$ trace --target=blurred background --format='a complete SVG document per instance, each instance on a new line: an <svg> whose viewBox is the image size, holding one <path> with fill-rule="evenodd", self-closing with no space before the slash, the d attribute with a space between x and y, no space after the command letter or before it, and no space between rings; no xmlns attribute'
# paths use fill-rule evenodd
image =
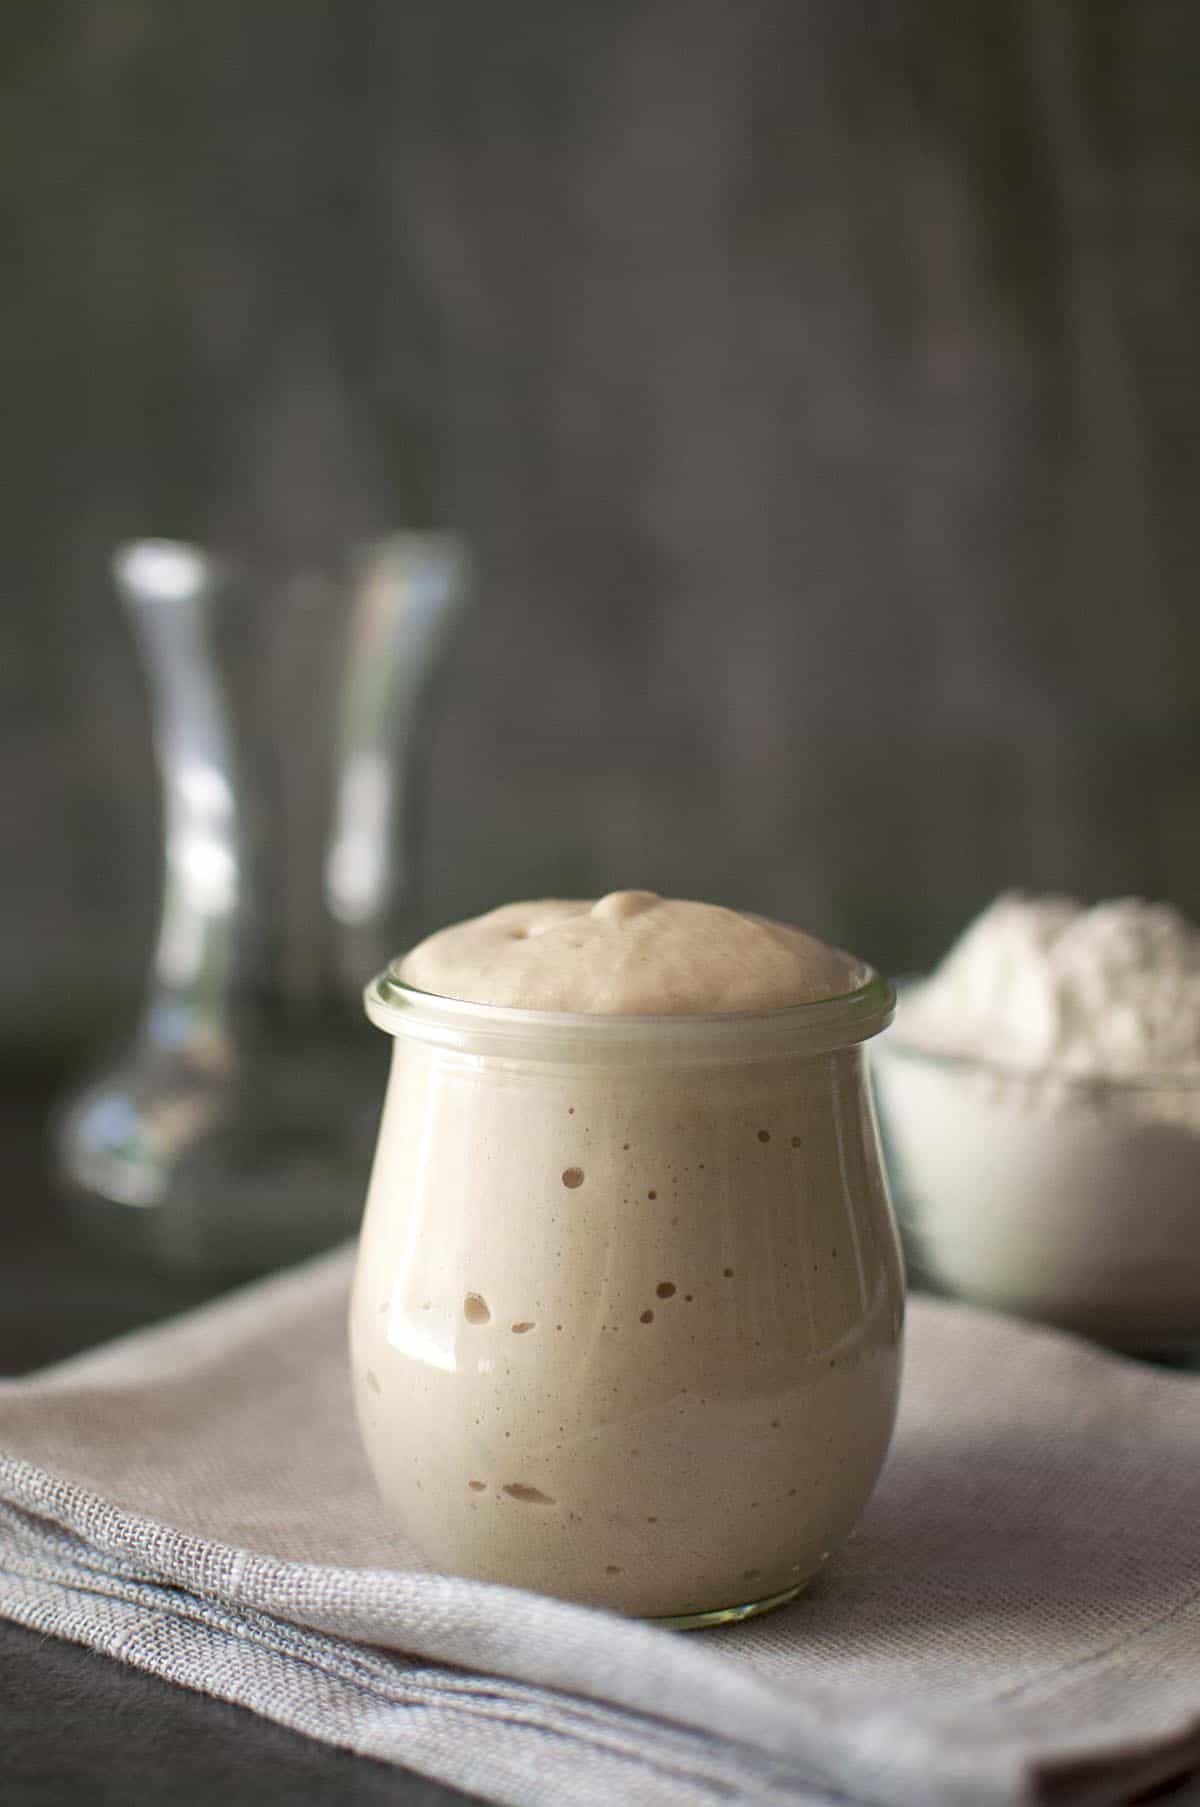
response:
<svg viewBox="0 0 1200 1807"><path fill-rule="evenodd" d="M931 962L972 913L1005 885L1164 897L1200 914L1200 119L1193 76L1200 18L1186 0L968 4L781 0L259 0L240 6L171 7L148 0L36 0L0 18L5 458L0 666L0 1058L75 1063L129 1028L146 978L158 908L161 837L145 678L107 570L114 543L143 534L178 536L221 550L247 572L244 666L294 785L320 787L326 766L296 700L327 683L356 549L394 528L453 525L473 548L476 602L444 679L431 752L417 931L514 897L639 885L793 918L899 972Z"/></svg>

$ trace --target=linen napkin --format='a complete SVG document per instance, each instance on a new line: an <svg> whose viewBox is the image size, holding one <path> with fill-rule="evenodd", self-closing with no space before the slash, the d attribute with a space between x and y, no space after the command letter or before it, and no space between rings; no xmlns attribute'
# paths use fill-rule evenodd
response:
<svg viewBox="0 0 1200 1807"><path fill-rule="evenodd" d="M265 1715L312 1737L408 1767L513 1807L863 1802L878 1807L975 1807L1031 1800L1104 1807L1200 1769L1200 1377L1154 1371L1057 1334L939 1300L913 1299L901 1416L889 1463L859 1533L797 1604L740 1626L680 1635L544 1598L429 1572L379 1508L355 1437L343 1330L352 1255L345 1249L202 1309L0 1389L0 1614Z"/></svg>

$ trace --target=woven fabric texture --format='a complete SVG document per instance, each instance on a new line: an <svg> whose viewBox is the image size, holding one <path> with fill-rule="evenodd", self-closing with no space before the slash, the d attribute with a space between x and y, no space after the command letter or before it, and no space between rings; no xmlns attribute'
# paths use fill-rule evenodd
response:
<svg viewBox="0 0 1200 1807"><path fill-rule="evenodd" d="M1164 1372L1099 1352L1077 1340L949 1303L913 1299L901 1416L888 1466L857 1535L799 1603L757 1621L685 1637L545 1598L431 1573L380 1509L358 1447L349 1394L344 1328L352 1253L344 1249L179 1319L22 1380L0 1383L0 1614L263 1714L313 1737L406 1766L513 1807L861 1802L883 1807L976 1807L1033 1800L1105 1807L1200 1768L1200 1376Z"/></svg>

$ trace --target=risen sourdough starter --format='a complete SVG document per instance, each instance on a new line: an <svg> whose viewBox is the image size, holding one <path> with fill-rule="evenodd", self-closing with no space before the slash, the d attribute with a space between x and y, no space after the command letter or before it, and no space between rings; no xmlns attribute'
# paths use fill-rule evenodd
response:
<svg viewBox="0 0 1200 1807"><path fill-rule="evenodd" d="M890 1435L897 1390L903 1283L857 1045L803 1056L786 1034L764 1044L762 1011L854 992L864 969L801 933L708 907L624 892L591 904L519 904L438 935L400 964L400 980L517 1010L500 1041L459 1005L454 1048L434 1000L413 999L398 1042L366 1214L351 1318L357 1404L367 1450L383 1492L429 1559L450 1570L650 1615L685 1615L771 1597L801 1584L854 1525L877 1474Z"/></svg>

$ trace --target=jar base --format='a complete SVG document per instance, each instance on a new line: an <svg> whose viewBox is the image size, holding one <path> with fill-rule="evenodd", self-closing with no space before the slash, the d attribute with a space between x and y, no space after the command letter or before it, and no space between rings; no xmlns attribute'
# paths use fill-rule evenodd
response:
<svg viewBox="0 0 1200 1807"><path fill-rule="evenodd" d="M792 1602L806 1589L813 1577L809 1576L784 1590L757 1600L693 1613L665 1616L648 1617L644 1623L663 1629L682 1631L703 1629L742 1621L769 1612Z"/></svg>

